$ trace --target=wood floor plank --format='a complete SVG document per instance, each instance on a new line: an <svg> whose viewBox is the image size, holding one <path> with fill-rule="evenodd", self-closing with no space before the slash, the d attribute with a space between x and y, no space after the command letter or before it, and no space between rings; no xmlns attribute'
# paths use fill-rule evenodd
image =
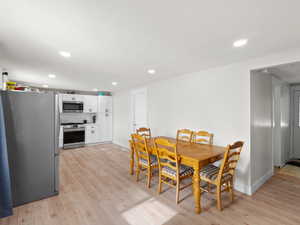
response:
<svg viewBox="0 0 300 225"><path fill-rule="evenodd" d="M300 224L300 179L280 174L274 176L251 197L237 192L234 203L230 205L230 199L226 192L223 196L224 210L221 212L216 209L215 197L204 193L201 200L203 211L200 215L194 214L194 202L191 188L187 188L180 193L181 202L177 206L175 202L175 190L164 185L162 195L157 195L157 175L155 175L150 190L146 186L146 178L142 173L140 182L135 182L135 176L129 175L129 153L122 150L119 146L111 144L103 144L77 149L62 151L60 165L60 195L14 208L14 215L0 220L0 225L105 225L133 225L137 224L150 225L179 225L183 224L220 225L296 225Z"/></svg>

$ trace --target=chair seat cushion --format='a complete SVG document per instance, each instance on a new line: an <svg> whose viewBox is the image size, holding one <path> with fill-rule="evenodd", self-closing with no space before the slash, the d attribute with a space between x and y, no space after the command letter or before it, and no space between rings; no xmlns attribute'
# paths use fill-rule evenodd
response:
<svg viewBox="0 0 300 225"><path fill-rule="evenodd" d="M217 179L220 168L211 164L209 164L201 169L200 173L200 177L202 177L213 181ZM224 173L226 174L223 174L222 181L226 181L232 178L232 174L228 173Z"/></svg>
<svg viewBox="0 0 300 225"><path fill-rule="evenodd" d="M183 165L180 165L180 172L179 176L181 177L193 174L194 171L192 167L187 166ZM165 166L162 169L162 173L164 173L170 176L176 177L176 170L173 170L172 168Z"/></svg>
<svg viewBox="0 0 300 225"><path fill-rule="evenodd" d="M157 157L156 156L151 154L150 157L151 166L158 165ZM148 161L146 159L142 158L140 158L139 161L142 165L147 166L148 166Z"/></svg>

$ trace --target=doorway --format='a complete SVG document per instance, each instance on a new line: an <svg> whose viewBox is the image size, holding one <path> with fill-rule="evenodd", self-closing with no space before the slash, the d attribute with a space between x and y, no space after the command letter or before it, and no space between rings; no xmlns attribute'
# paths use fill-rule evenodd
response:
<svg viewBox="0 0 300 225"><path fill-rule="evenodd" d="M296 177L300 177L300 62L295 62L293 63L285 64L259 69L252 72L255 73L258 80L253 87L255 87L254 96L258 95L256 101L264 104L259 105L254 105L253 110L259 113L258 116L265 116L262 118L257 117L255 125L259 128L263 128L262 133L254 132L250 135L252 136L254 143L261 141L259 149L255 151L256 157L263 157L266 166L259 169L260 174L272 174L267 171L273 171L278 174ZM265 127L270 120L269 114L260 114L267 109L269 110L270 100L269 96L272 96L271 127ZM270 146L270 139L265 137L270 137L270 133L271 135L272 144ZM260 93L267 94L268 98L267 98ZM270 83L272 86L272 92L270 92ZM256 165L253 170L257 169L258 165ZM264 80L265 84L261 84Z"/></svg>
<svg viewBox="0 0 300 225"><path fill-rule="evenodd" d="M133 90L131 93L131 99L132 105L131 103L132 109L132 117L131 122L132 132L136 132L136 128L137 129L141 127L147 127L148 125L148 120L147 101L147 90L146 88L142 88L142 89Z"/></svg>

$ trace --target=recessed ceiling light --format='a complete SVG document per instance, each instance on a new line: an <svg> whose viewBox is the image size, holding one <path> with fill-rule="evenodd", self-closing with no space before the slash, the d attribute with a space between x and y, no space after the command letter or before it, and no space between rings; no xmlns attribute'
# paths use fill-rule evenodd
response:
<svg viewBox="0 0 300 225"><path fill-rule="evenodd" d="M147 72L150 74L155 74L157 72L153 69L149 69Z"/></svg>
<svg viewBox="0 0 300 225"><path fill-rule="evenodd" d="M69 52L63 51L59 51L59 54L64 57L67 58L71 57L71 53Z"/></svg>
<svg viewBox="0 0 300 225"><path fill-rule="evenodd" d="M236 40L233 44L234 47L241 47L245 46L248 42L248 39L238 39L240 40Z"/></svg>
<svg viewBox="0 0 300 225"><path fill-rule="evenodd" d="M48 88L49 86L46 84L42 85L44 88Z"/></svg>
<svg viewBox="0 0 300 225"><path fill-rule="evenodd" d="M51 78L56 78L56 75L54 74L49 74L48 77Z"/></svg>
<svg viewBox="0 0 300 225"><path fill-rule="evenodd" d="M115 86L119 83L116 82L112 82L112 85Z"/></svg>
<svg viewBox="0 0 300 225"><path fill-rule="evenodd" d="M94 88L93 91L98 91L98 89L96 88Z"/></svg>

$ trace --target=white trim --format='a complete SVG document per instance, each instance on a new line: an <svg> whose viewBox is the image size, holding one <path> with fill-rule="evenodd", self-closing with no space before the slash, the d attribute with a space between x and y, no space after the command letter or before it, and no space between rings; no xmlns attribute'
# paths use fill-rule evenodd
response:
<svg viewBox="0 0 300 225"><path fill-rule="evenodd" d="M251 187L251 192L250 196L251 195L257 191L262 185L274 175L273 169L272 169L268 171L265 175L261 177L255 182L254 183Z"/></svg>
<svg viewBox="0 0 300 225"><path fill-rule="evenodd" d="M123 144L119 142L113 141L112 143L119 146L124 150L128 151L129 153L130 150L128 146L126 146Z"/></svg>
<svg viewBox="0 0 300 225"><path fill-rule="evenodd" d="M293 156L294 143L293 145L294 138L293 140L294 132L294 90L295 90L293 86L290 86L290 148L289 157L292 158Z"/></svg>
<svg viewBox="0 0 300 225"><path fill-rule="evenodd" d="M248 195L252 195L251 190L251 186L247 185L244 184L239 182L235 182L234 185L234 189L238 191Z"/></svg>
<svg viewBox="0 0 300 225"><path fill-rule="evenodd" d="M295 157L294 144L294 135L295 117L295 103L294 105L295 98L295 94L300 91L300 85L298 84L294 84L296 85L291 85L290 90L290 149L289 156L290 158L294 158Z"/></svg>

